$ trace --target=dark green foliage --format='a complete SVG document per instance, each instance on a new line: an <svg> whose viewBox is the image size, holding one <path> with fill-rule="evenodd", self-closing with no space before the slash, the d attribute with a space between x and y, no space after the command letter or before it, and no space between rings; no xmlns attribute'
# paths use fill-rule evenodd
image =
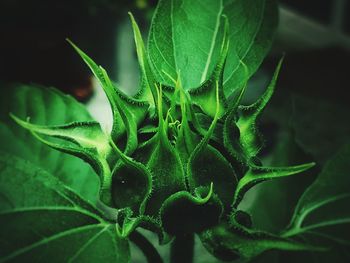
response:
<svg viewBox="0 0 350 263"><path fill-rule="evenodd" d="M84 261L95 262L102 258L110 262L129 262L128 241L115 235L115 227L103 218L102 213L75 193L69 188L63 185L50 174L36 167L31 163L6 154L1 154L0 164L1 174L0 181L1 193L0 220L1 262L21 262L31 260L31 262L80 262Z"/></svg>
<svg viewBox="0 0 350 263"><path fill-rule="evenodd" d="M249 77L256 71L271 44L277 21L277 7L273 0L200 1L160 0L151 25L147 51L136 22L130 13L140 68L141 79L139 91L133 97L125 95L110 79L107 72L74 44L69 42L90 68L107 95L113 114L113 126L110 134L103 130L76 101L56 91L19 86L2 102L1 125L0 133L4 142L0 149L5 152L0 155L0 244L0 262L17 262L29 257L36 262L130 262L129 239L141 247L149 261L161 261L151 244L135 229L143 228L156 232L162 245L175 239L173 251L179 251L179 241L187 237L192 244L194 234L198 236L208 252L219 259L227 261L238 259L248 261L270 250L276 250L319 254L326 253L329 248L349 246L349 234L344 226L350 224L347 206L349 199L349 145L327 164L320 175L301 197L289 226L278 234L255 228L254 217L241 207L248 190L263 182L302 173L316 164L310 163L285 167L265 166L260 158L260 151L263 146L257 123L274 91L282 62L280 61L264 94L252 105L240 105ZM96 174L91 172L78 158L90 164ZM187 261L191 262L192 252L187 251ZM174 262L181 256L172 255ZM60 154L49 147L64 153Z"/></svg>

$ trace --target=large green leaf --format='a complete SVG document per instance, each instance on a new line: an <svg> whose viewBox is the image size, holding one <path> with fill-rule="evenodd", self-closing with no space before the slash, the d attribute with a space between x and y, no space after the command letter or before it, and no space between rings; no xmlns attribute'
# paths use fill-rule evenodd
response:
<svg viewBox="0 0 350 263"><path fill-rule="evenodd" d="M0 241L1 245L0 256L0 262L50 262L129 262L129 256L128 240L118 237L115 225L104 220L100 212L92 205L61 183L54 177L46 172L19 158L4 154L0 154L0 225Z"/></svg>
<svg viewBox="0 0 350 263"><path fill-rule="evenodd" d="M220 108L219 113L219 119L223 116L225 112L227 107L227 103L224 96L223 88L223 82L224 70L229 47L228 24L227 18L225 16L224 32L224 36L220 52L220 56L216 65L212 73L205 82L202 83L198 88L192 89L188 92L191 96L192 103L198 105L202 110L206 114L214 118L216 111L216 94L217 84L219 87L219 104Z"/></svg>
<svg viewBox="0 0 350 263"><path fill-rule="evenodd" d="M176 79L177 73L181 71L181 79L185 90L197 87L209 77L219 57L221 43L223 36L223 30L222 15L227 15L230 26L230 46L228 54L228 60L225 70L225 92L227 96L247 79L241 61L249 67L249 75L253 74L262 61L270 47L277 22L277 10L275 1L267 0L240 0L226 1L220 0L216 1L206 0L160 0L153 18L148 45L150 59L158 81L168 85L172 84L171 78Z"/></svg>
<svg viewBox="0 0 350 263"><path fill-rule="evenodd" d="M231 29L230 30L230 49L228 55L224 79L224 87L225 95L229 95L235 90L243 85L247 79L245 66L249 72L249 76L255 73L268 52L272 44L274 35L278 22L278 9L276 0L224 0L225 5L224 14L227 15Z"/></svg>
<svg viewBox="0 0 350 263"><path fill-rule="evenodd" d="M308 238L317 237L317 242L323 239L327 239L343 245L350 246L350 212L349 208L350 194L350 144L348 143L330 160L326 164L322 172L308 189L303 194L298 203L293 217L287 230L283 235L287 237L302 236Z"/></svg>
<svg viewBox="0 0 350 263"><path fill-rule="evenodd" d="M153 17L148 43L149 55L157 77L160 82L171 86L172 82L166 73L168 73L173 79L177 79L177 73L181 70L181 81L185 90L197 86L205 80L207 76L211 71L219 55L221 41L217 41L222 33L222 28L220 28L220 23L223 7L222 1L213 1L209 0L201 1L176 0L166 1L161 0L158 4L157 8Z"/></svg>
<svg viewBox="0 0 350 263"><path fill-rule="evenodd" d="M60 125L77 121L92 121L91 117L84 107L73 98L62 93L52 88L48 89L32 85L10 85L5 87L8 91L2 94L0 100L0 130L1 142L0 149L4 151L20 157L29 161L53 174L63 182L87 198L92 201L96 200L98 193L98 178L90 167L80 159L68 155L52 149L36 139L27 130L20 127L9 115L10 112L22 119L30 118L30 122L41 125Z"/></svg>

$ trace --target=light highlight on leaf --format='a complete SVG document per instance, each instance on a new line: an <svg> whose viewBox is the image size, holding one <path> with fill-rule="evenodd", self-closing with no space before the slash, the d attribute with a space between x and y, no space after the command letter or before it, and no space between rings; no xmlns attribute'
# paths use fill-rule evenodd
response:
<svg viewBox="0 0 350 263"><path fill-rule="evenodd" d="M279 62L269 85L263 95L253 104L249 106L241 106L239 107L241 114L237 122L237 125L240 131L241 136L239 138L240 144L242 145L245 155L250 158L255 157L259 152L261 148L261 136L257 130L256 123L261 114L271 97L274 91L283 60L283 57Z"/></svg>

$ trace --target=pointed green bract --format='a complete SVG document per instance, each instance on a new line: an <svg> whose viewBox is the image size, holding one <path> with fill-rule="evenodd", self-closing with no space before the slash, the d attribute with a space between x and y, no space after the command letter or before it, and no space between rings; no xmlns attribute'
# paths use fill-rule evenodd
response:
<svg viewBox="0 0 350 263"><path fill-rule="evenodd" d="M113 98L105 89L107 85L107 84L100 67L86 54L80 49L71 41L68 38L67 40L72 46L88 66L93 73L104 89L107 95L109 101L111 105L113 117L112 136L112 138L116 139L122 136L125 131L125 127L121 117L119 111Z"/></svg>
<svg viewBox="0 0 350 263"><path fill-rule="evenodd" d="M191 160L190 177L189 175L190 185L193 187L206 186L210 184L210 182L214 182L214 190L222 202L225 208L229 208L233 201L234 192L237 185L237 181L235 173L232 167L219 151L212 147L208 146L203 150L195 157Z"/></svg>
<svg viewBox="0 0 350 263"><path fill-rule="evenodd" d="M128 133L128 138L131 143L128 150L129 154L134 150L137 145L137 136L136 134L138 125L143 121L146 115L149 106L148 102L131 98L124 94L113 85L106 72L101 66L99 66L89 57L73 43L69 39L68 41L78 53L89 67L95 76L99 81L106 94L111 106L113 115L113 124L111 136L115 142L126 132ZM128 121L125 120L128 118Z"/></svg>
<svg viewBox="0 0 350 263"><path fill-rule="evenodd" d="M91 122L92 118L83 105L78 102L72 97L52 88L47 88L36 85L13 84L4 86L6 93L0 96L0 135L1 137L0 150L24 159L38 166L54 175L60 180L86 198L96 204L98 194L99 180L91 167L83 161L71 155L57 151L47 146L31 135L30 131L22 128L10 117L9 112L22 119L30 118L31 122L42 125L55 126L65 123L80 122Z"/></svg>
<svg viewBox="0 0 350 263"><path fill-rule="evenodd" d="M249 106L240 106L241 113L240 117L237 122L237 125L240 131L240 135L239 140L243 148L245 155L250 158L254 157L258 154L261 149L262 145L260 135L257 129L257 125L256 123L262 112L266 106L272 95L274 91L279 73L282 65L283 57L279 62L273 76L271 81L264 94L253 104Z"/></svg>
<svg viewBox="0 0 350 263"><path fill-rule="evenodd" d="M191 185L191 166L192 162L207 146L215 128L216 124L218 120L220 107L219 96L219 86L217 81L216 84L216 109L214 118L208 130L205 135L200 142L196 147L191 154L189 158L189 161L187 167L187 172L189 177L190 183Z"/></svg>
<svg viewBox="0 0 350 263"><path fill-rule="evenodd" d="M179 128L176 126L176 138L175 147L179 154L182 162L185 168L191 154L194 150L198 143L200 139L196 133L191 130L190 126L191 112L190 99L189 94L185 91L183 89L181 81L180 76L178 76L178 80L175 84L175 89L172 104L170 110L173 110L175 117L176 111L176 106L177 106L176 102L178 98L180 102L181 118L181 123L178 124ZM170 117L172 117L172 111L170 111ZM177 121L174 121L175 126Z"/></svg>
<svg viewBox="0 0 350 263"><path fill-rule="evenodd" d="M106 160L110 150L107 137L103 132L99 124L95 122L72 123L67 125L50 127L35 125L21 120L12 114L11 116L18 124L27 129L39 140L45 144L57 150L79 157L89 163L100 177L101 181L101 198L103 198L106 203L110 203L110 199L111 199L109 191L111 184L111 172L108 164Z"/></svg>
<svg viewBox="0 0 350 263"><path fill-rule="evenodd" d="M185 177L182 163L179 155L169 141L167 134L167 122L163 119L162 98L162 89L161 86L157 89L158 109L158 129L156 135L151 139L146 147L150 148L150 156L147 162L147 167L151 172L153 176L153 189L146 206L146 214L153 215L157 215L162 204L167 197L179 191L185 190Z"/></svg>
<svg viewBox="0 0 350 263"><path fill-rule="evenodd" d="M152 176L150 172L143 164L138 162L127 156L122 152L118 148L115 144L111 141L112 146L114 150L119 157L121 162L117 164L113 171L112 176L112 195L113 201L115 206L119 208L125 208L130 207L134 214L143 214L147 200L151 193L152 189Z"/></svg>
<svg viewBox="0 0 350 263"><path fill-rule="evenodd" d="M211 137L215 128L220 112L220 108L219 89L218 82L216 82L216 112L213 121L204 137L193 151L189 158L187 166L187 174L190 188L193 189L200 186L208 186L212 181L214 184L214 190L219 196L225 207L229 207L232 201L234 191L237 181L235 174L231 166L220 152L213 147L209 145L209 140Z"/></svg>
<svg viewBox="0 0 350 263"><path fill-rule="evenodd" d="M237 187L235 191L234 198L233 207L237 207L242 199L244 194L252 187L257 184L262 182L274 179L288 176L300 173L305 171L309 169L315 165L315 163L305 164L296 166L284 167L269 167L251 166L245 174L239 181Z"/></svg>
<svg viewBox="0 0 350 263"><path fill-rule="evenodd" d="M246 82L242 87L242 88L238 90L236 96L232 100L228 108L227 112L228 112L224 122L223 131L223 142L224 146L228 151L234 159L241 163L247 163L249 160L249 158L244 150L244 148L239 139L241 135L237 124L238 114L238 109L240 105L241 100L245 92L247 86ZM248 70L246 67L246 73Z"/></svg>
<svg viewBox="0 0 350 263"><path fill-rule="evenodd" d="M150 105L156 105L157 101L156 82L152 71L148 61L148 55L145 49L144 42L143 42L141 33L137 24L132 14L129 11L129 14L132 24L133 29L136 48L139 63L141 71L141 87L136 96L141 99L148 101Z"/></svg>
<svg viewBox="0 0 350 263"><path fill-rule="evenodd" d="M117 91L108 76L105 70L101 67L101 71L106 82L105 90L108 96L114 101L126 129L127 139L126 147L124 151L127 155L131 155L137 147L138 143L137 132L138 126L145 117L147 113L148 105L147 103L129 98Z"/></svg>
<svg viewBox="0 0 350 263"><path fill-rule="evenodd" d="M82 149L90 149L96 152L96 154L100 155L105 158L108 154L110 150L107 137L100 127L100 124L94 121L86 122L74 122L70 124L59 126L46 126L31 124L30 122L26 122L20 119L11 113L10 115L18 124L32 132L45 136L56 138L66 141L67 143L71 143Z"/></svg>

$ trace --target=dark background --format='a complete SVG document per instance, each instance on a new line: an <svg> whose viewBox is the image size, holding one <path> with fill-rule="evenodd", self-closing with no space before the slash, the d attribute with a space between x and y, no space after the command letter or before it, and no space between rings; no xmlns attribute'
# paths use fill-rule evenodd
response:
<svg viewBox="0 0 350 263"><path fill-rule="evenodd" d="M83 100L91 96L91 88L90 73L65 40L69 38L84 50L88 50L94 59L111 71L116 66L115 59L115 50L117 35L117 25L127 16L127 11L131 11L141 19L145 18L155 4L155 1L139 0L124 0L120 1L106 0L77 0L73 1L67 0L54 1L50 0L0 0L0 81L13 82L35 83L50 86L54 86Z"/></svg>

